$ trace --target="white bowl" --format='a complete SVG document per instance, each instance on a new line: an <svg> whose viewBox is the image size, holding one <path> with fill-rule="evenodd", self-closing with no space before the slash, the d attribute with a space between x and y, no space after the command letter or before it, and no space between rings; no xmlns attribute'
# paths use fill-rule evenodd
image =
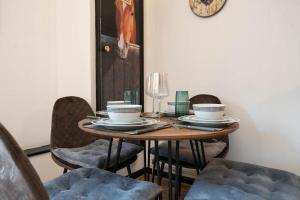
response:
<svg viewBox="0 0 300 200"><path fill-rule="evenodd" d="M141 105L108 105L107 108L108 114L110 119L115 122L126 123L136 122L140 118L142 107Z"/></svg>
<svg viewBox="0 0 300 200"><path fill-rule="evenodd" d="M130 104L130 101L107 101L107 106L114 105L119 105Z"/></svg>
<svg viewBox="0 0 300 200"><path fill-rule="evenodd" d="M167 102L168 106L167 108L167 112L174 112L175 114L176 106L176 102ZM180 104L184 106L188 104L187 103L189 104L191 102L187 101L189 102L178 102L179 104L180 106Z"/></svg>
<svg viewBox="0 0 300 200"><path fill-rule="evenodd" d="M193 107L194 112L197 117L197 118L201 119L210 120L218 120L222 118L224 116L225 112L225 105L223 104L194 104Z"/></svg>
<svg viewBox="0 0 300 200"><path fill-rule="evenodd" d="M175 114L175 102L168 102L167 105L168 103L167 111L170 112L174 112Z"/></svg>

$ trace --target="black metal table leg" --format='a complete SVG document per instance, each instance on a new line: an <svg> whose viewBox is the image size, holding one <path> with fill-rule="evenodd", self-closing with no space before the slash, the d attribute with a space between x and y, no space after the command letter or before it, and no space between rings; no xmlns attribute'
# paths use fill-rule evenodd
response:
<svg viewBox="0 0 300 200"><path fill-rule="evenodd" d="M175 178L176 182L175 187L175 200L178 200L179 198L179 192L180 190L179 185L180 187L179 175L180 171L179 173L179 141L176 141L176 153L175 157L176 155L175 161L176 167Z"/></svg>
<svg viewBox="0 0 300 200"><path fill-rule="evenodd" d="M195 154L193 142L192 140L188 141L190 142L191 149L194 161L195 167L197 174L199 174L199 168L200 164L198 164L198 161Z"/></svg>
<svg viewBox="0 0 300 200"><path fill-rule="evenodd" d="M199 141L195 140L196 150L196 151L198 158L199 164L199 168L202 169L202 160L200 154L198 142Z"/></svg>
<svg viewBox="0 0 300 200"><path fill-rule="evenodd" d="M157 173L157 184L160 185L161 185L161 175L159 163L159 153L158 142L156 139L155 144L155 157L156 161L154 162L156 162L156 166L157 170L156 169Z"/></svg>
<svg viewBox="0 0 300 200"><path fill-rule="evenodd" d="M146 150L147 152L146 146L147 148L146 143L146 141L143 141L144 153L143 151L144 161L144 180L147 181L147 169L146 171L147 165L147 161L146 163L147 156L146 158L147 153Z"/></svg>
<svg viewBox="0 0 300 200"><path fill-rule="evenodd" d="M172 184L173 186L172 181L172 142L170 141L168 141L168 177L169 175L168 179L169 193L169 200L172 200L173 199L172 190Z"/></svg>
<svg viewBox="0 0 300 200"><path fill-rule="evenodd" d="M203 169L206 165L206 156L205 155L204 144L202 140L200 142L201 146L201 150L203 161Z"/></svg>
<svg viewBox="0 0 300 200"><path fill-rule="evenodd" d="M108 149L106 162L104 168L106 171L109 167L109 164L110 160L111 152L113 140L113 138L110 138L109 141L109 148ZM100 167L102 166L97 166Z"/></svg>
<svg viewBox="0 0 300 200"><path fill-rule="evenodd" d="M113 172L116 173L116 170L117 172L119 162L120 156L122 145L123 139L119 139L117 151L116 160L115 166Z"/></svg>
<svg viewBox="0 0 300 200"><path fill-rule="evenodd" d="M147 168L150 169L150 161L151 163L150 156L150 152L151 144L151 140L149 140L148 142L147 155L148 153L147 158L147 162L148 162L147 164ZM148 180L149 182L150 178L150 173L148 173L147 181Z"/></svg>

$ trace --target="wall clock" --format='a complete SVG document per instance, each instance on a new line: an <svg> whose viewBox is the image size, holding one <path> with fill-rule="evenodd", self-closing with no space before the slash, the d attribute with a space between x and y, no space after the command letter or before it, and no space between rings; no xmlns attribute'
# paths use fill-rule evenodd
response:
<svg viewBox="0 0 300 200"><path fill-rule="evenodd" d="M207 17L212 16L219 12L222 9L226 2L226 0L189 0L190 4L190 6L194 14L201 17Z"/></svg>

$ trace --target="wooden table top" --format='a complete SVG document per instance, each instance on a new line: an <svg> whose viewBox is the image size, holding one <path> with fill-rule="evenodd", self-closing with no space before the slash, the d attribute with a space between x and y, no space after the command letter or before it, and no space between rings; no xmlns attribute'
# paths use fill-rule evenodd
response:
<svg viewBox="0 0 300 200"><path fill-rule="evenodd" d="M94 135L100 138L116 138L120 139L141 140L197 140L213 138L218 137L225 136L235 131L239 128L239 124L235 123L231 125L220 131L203 131L184 128L176 128L172 127L158 130L151 132L135 135L131 135L126 133L114 131L106 131L93 129L89 128L84 128L84 124L90 123L91 119L84 119L78 123L79 128L84 131L88 134ZM161 119L165 121L171 121L167 118Z"/></svg>

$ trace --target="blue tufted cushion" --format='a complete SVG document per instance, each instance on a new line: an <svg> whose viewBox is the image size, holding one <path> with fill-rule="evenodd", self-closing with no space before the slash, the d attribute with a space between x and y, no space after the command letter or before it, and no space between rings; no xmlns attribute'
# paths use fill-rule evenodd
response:
<svg viewBox="0 0 300 200"><path fill-rule="evenodd" d="M59 148L52 150L52 153L59 158L71 164L87 168L91 168L98 167L103 168L105 164L107 156L109 141L103 139L99 139L88 145L78 148ZM120 162L124 162L129 159L135 156L144 149L142 147L134 144L123 142L120 157ZM110 166L114 165L116 161L116 158L118 142L114 141L112 145L111 155L110 160Z"/></svg>
<svg viewBox="0 0 300 200"><path fill-rule="evenodd" d="M160 186L152 183L141 181L136 180L129 178L120 176L110 172L101 169L91 168L80 168L72 171L44 184L47 191L51 200L147 200L154 199L161 191Z"/></svg>
<svg viewBox="0 0 300 200"><path fill-rule="evenodd" d="M226 146L225 142L220 141L218 142L213 142L211 143L203 142L205 150L206 160L209 161L211 160L223 151ZM187 163L191 165L194 165L194 160L193 155L191 149L190 143L191 142L183 140L185 141L180 141L179 146L180 149L179 154L179 161ZM159 144L159 155L163 157L168 157L168 143L166 142L162 142L164 143ZM176 145L174 140L172 143L172 154L174 159L175 159ZM153 154L155 153L155 149L153 148L152 147L151 152ZM194 147L195 149L195 144Z"/></svg>
<svg viewBox="0 0 300 200"><path fill-rule="evenodd" d="M188 192L184 200L300 200L300 178L294 174L280 170L263 167L255 165L219 159L215 159L214 161L210 162L204 170L200 174Z"/></svg>

